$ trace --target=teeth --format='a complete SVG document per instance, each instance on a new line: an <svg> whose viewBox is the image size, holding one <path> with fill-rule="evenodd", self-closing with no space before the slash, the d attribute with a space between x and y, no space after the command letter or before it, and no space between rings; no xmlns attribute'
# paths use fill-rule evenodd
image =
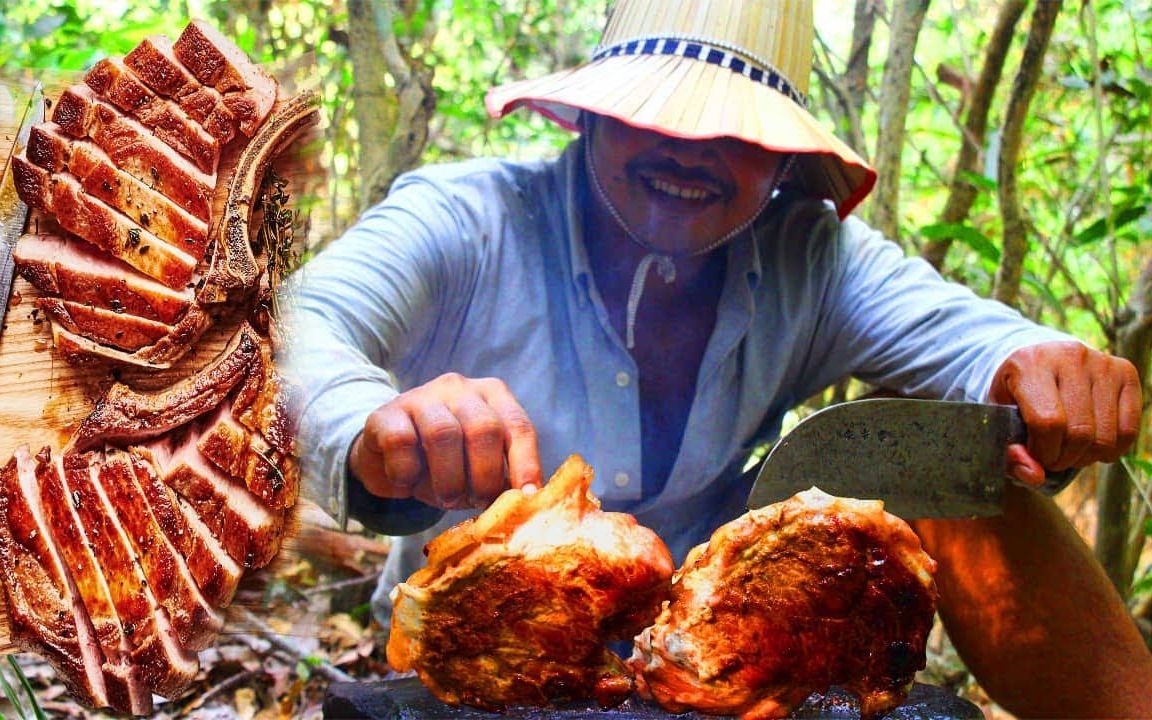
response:
<svg viewBox="0 0 1152 720"><path fill-rule="evenodd" d="M668 195L682 199L694 201L699 201L708 198L712 193L702 189L682 187L659 179L650 179L649 183L655 189Z"/></svg>

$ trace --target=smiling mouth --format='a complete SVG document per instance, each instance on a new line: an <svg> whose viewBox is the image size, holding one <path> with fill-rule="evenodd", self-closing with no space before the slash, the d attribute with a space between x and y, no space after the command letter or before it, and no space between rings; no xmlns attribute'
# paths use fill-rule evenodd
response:
<svg viewBox="0 0 1152 720"><path fill-rule="evenodd" d="M722 197L722 193L716 190L696 185L683 185L674 181L642 173L638 176L644 186L654 193L676 200L702 204L711 202Z"/></svg>

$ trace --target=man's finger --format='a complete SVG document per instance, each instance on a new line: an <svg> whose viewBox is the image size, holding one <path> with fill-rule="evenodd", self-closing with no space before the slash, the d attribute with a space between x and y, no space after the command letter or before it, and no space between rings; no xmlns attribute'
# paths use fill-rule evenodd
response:
<svg viewBox="0 0 1152 720"><path fill-rule="evenodd" d="M483 386L484 397L500 418L504 429L504 444L507 460L508 479L511 487L522 488L527 485L539 486L543 484L543 480L535 429L526 412L503 382L495 380Z"/></svg>
<svg viewBox="0 0 1152 720"><path fill-rule="evenodd" d="M1096 417L1094 391L1092 379L1080 373L1063 374L1058 381L1059 395L1064 414L1063 436L1055 460L1044 463L1047 470L1063 470L1076 466L1090 450L1096 440Z"/></svg>
<svg viewBox="0 0 1152 720"><path fill-rule="evenodd" d="M399 404L391 403L380 408L371 415L366 423L363 443L373 451L372 466L360 476L368 491L380 497L393 498L411 498L415 486L427 475L416 429L411 419Z"/></svg>
<svg viewBox="0 0 1152 720"><path fill-rule="evenodd" d="M1142 393L1138 374L1134 366L1126 360L1123 363L1123 379L1121 383L1118 405L1117 434L1117 457L1128 451L1137 439L1139 432L1142 415Z"/></svg>
<svg viewBox="0 0 1152 720"><path fill-rule="evenodd" d="M453 408L462 430L471 504L483 507L491 503L506 487L504 453L504 429L499 415L479 395L469 394Z"/></svg>
<svg viewBox="0 0 1152 720"><path fill-rule="evenodd" d="M1044 469L1038 461L1029 454L1027 448L1021 444L1011 444L1007 450L1007 473L1011 478L1027 485L1036 486L1042 485L1046 477Z"/></svg>
<svg viewBox="0 0 1152 720"><path fill-rule="evenodd" d="M452 509L463 506L467 499L467 487L464 460L463 433L459 422L447 406L439 402L424 401L414 403L410 409L424 454L432 487L439 508Z"/></svg>
<svg viewBox="0 0 1152 720"><path fill-rule="evenodd" d="M1028 437L1027 447L1030 455L1046 467L1051 467L1059 458L1064 439L1066 420L1066 416L1055 377L1050 373L1045 372L1036 375L1010 389L1013 401L1017 403L1024 421L1027 427Z"/></svg>

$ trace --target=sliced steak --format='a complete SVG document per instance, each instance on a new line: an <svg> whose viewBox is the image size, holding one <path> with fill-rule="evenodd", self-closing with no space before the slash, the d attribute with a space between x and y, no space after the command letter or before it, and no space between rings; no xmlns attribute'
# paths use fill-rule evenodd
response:
<svg viewBox="0 0 1152 720"><path fill-rule="evenodd" d="M152 509L137 480L132 457L126 452L108 447L104 453L104 462L98 466L98 485L107 508L114 511L147 582L147 588L158 604L157 617L170 624L180 646L193 651L208 648L223 625L223 620L197 586L182 556L169 540L159 525Z"/></svg>
<svg viewBox="0 0 1152 720"><path fill-rule="evenodd" d="M160 436L188 423L218 406L247 375L252 364L261 358L261 339L250 326L244 325L217 358L203 369L160 391L154 392L140 392L120 383L113 385L97 403L94 409L81 423L71 438L69 446L79 451L108 443L124 444Z"/></svg>
<svg viewBox="0 0 1152 720"><path fill-rule="evenodd" d="M163 481L184 498L238 564L246 568L264 567L274 557L279 548L286 514L268 508L242 485L228 477L218 468L206 460L196 446L202 431L197 422L177 432L153 441L146 445L157 465Z"/></svg>
<svg viewBox="0 0 1152 720"><path fill-rule="evenodd" d="M57 124L49 122L33 127L30 133L26 156L33 163L52 172L67 172L77 177L85 191L123 213L162 240L189 254L198 261L203 259L207 251L208 223L195 217L144 182L118 168L104 151L89 141L77 140L64 133Z"/></svg>
<svg viewBox="0 0 1152 720"><path fill-rule="evenodd" d="M137 119L160 139L192 162L203 172L209 175L216 175L220 154L220 142L177 105L169 100L159 97L142 83L124 64L122 58L105 58L94 65L85 75L85 83L101 97Z"/></svg>
<svg viewBox="0 0 1152 720"><path fill-rule="evenodd" d="M130 352L153 345L171 333L172 326L121 312L102 309L79 303L64 300L57 297L43 297L36 300L37 307L52 321L68 331L82 336L99 343Z"/></svg>
<svg viewBox="0 0 1152 720"><path fill-rule="evenodd" d="M67 133L76 138L90 138L107 153L115 165L157 190L201 220L209 221L216 177L200 170L153 135L147 128L101 100L85 85L74 85L62 93L54 108L52 119Z"/></svg>
<svg viewBox="0 0 1152 720"><path fill-rule="evenodd" d="M233 417L231 408L225 403L206 419L203 432L196 445L204 456L231 477L243 481L248 490L266 504L275 509L284 509L293 506L297 499L298 483L288 481L299 474L294 458L274 448L261 436L243 425Z"/></svg>
<svg viewBox="0 0 1152 720"><path fill-rule="evenodd" d="M222 95L213 88L204 86L178 60L173 50L171 39L164 36L151 36L146 38L124 58L124 64L153 91L172 100L223 144L229 142L236 133L237 121L232 111L226 106Z"/></svg>
<svg viewBox="0 0 1152 720"><path fill-rule="evenodd" d="M173 45L174 53L184 66L205 86L212 87L223 94L225 105L233 112L243 133L251 137L272 109L277 97L277 85L275 80L259 66L253 63L244 52L212 26L202 21L191 21Z"/></svg>
<svg viewBox="0 0 1152 720"><path fill-rule="evenodd" d="M144 682L141 670L132 661L132 647L117 611L111 588L92 551L98 541L89 535L77 514L82 498L78 495L71 495L64 485L64 470L58 458L52 458L46 447L36 458L35 474L50 535L71 573L89 616L105 660L103 670L110 706L136 714L148 714L152 711L151 694Z"/></svg>
<svg viewBox="0 0 1152 720"><path fill-rule="evenodd" d="M70 331L57 323L52 324L53 342L56 354L72 364L79 365L98 363L109 365L127 365L160 369L168 368L186 353L211 323L211 318L199 305L193 304L173 328L171 333L152 345L133 352L123 351L97 342Z"/></svg>
<svg viewBox="0 0 1152 720"><path fill-rule="evenodd" d="M167 324L175 323L188 308L192 299L191 291L176 291L149 278L125 263L97 250L91 245L76 237L48 235L24 235L18 241L13 256L19 272L41 292L56 295L65 300L115 312L121 312Z"/></svg>
<svg viewBox="0 0 1152 720"><path fill-rule="evenodd" d="M145 575L135 560L130 540L102 489L100 480L104 458L101 453L69 454L62 459L66 493L88 540L89 546L109 589L109 594L131 649L131 660L150 692L170 698L189 685L199 668L196 655L179 644L166 614L158 605ZM110 475L107 481L116 481Z"/></svg>
<svg viewBox="0 0 1152 720"><path fill-rule="evenodd" d="M13 643L23 651L36 652L48 660L71 693L96 707L108 706L109 698L102 669L104 658L79 592L60 553L52 541L37 487L35 463L26 446L20 446L10 461L0 471L0 570L6 579L2 584L6 601L8 623ZM127 697L126 686L118 688Z"/></svg>
<svg viewBox="0 0 1152 720"><path fill-rule="evenodd" d="M185 501L181 500L160 478L151 452L146 448L133 448L129 453L137 483L155 520L169 541L185 561L189 572L206 599L215 607L222 608L231 603L243 571Z"/></svg>
<svg viewBox="0 0 1152 720"><path fill-rule="evenodd" d="M52 174L20 156L12 157L14 179L19 196L29 205L53 214L61 226L171 288L184 289L192 278L197 266L195 258L164 242L103 202L85 192L75 177L67 173Z"/></svg>

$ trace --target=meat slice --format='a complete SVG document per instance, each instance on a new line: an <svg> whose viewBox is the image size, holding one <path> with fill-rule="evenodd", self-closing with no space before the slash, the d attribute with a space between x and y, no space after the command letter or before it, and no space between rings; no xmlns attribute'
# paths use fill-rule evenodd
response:
<svg viewBox="0 0 1152 720"><path fill-rule="evenodd" d="M85 74L84 81L91 89L108 102L135 117L161 140L190 160L203 172L215 176L220 155L220 143L175 103L159 97L142 83L124 64L122 58L103 58Z"/></svg>
<svg viewBox="0 0 1152 720"><path fill-rule="evenodd" d="M192 215L144 182L118 168L104 151L89 141L76 140L64 133L56 123L49 122L31 128L26 154L29 161L51 172L67 172L77 177L86 192L122 212L145 229L164 241L190 255L198 261L203 259L207 251L208 223Z"/></svg>
<svg viewBox="0 0 1152 720"><path fill-rule="evenodd" d="M172 326L121 312L102 309L54 297L43 297L36 300L37 307L53 322L72 332L102 344L128 351L135 351L154 344L170 334L173 330Z"/></svg>
<svg viewBox="0 0 1152 720"><path fill-rule="evenodd" d="M187 503L179 498L159 477L155 460L146 448L136 448L129 455L138 485L156 522L168 540L185 561L188 571L208 602L214 607L223 608L231 603L243 570L229 555Z"/></svg>
<svg viewBox="0 0 1152 720"><path fill-rule="evenodd" d="M79 592L60 553L52 541L37 485L35 463L26 446L20 446L10 461L0 471L0 570L4 576L3 588L6 601L8 623L13 643L21 650L38 653L49 661L72 694L95 707L108 706L109 698L102 669L104 658Z"/></svg>
<svg viewBox="0 0 1152 720"><path fill-rule="evenodd" d="M200 170L153 135L147 128L101 100L85 85L74 85L63 91L55 106L52 118L65 132L76 138L89 138L106 152L115 165L157 190L199 219L209 221L216 177Z"/></svg>
<svg viewBox="0 0 1152 720"><path fill-rule="evenodd" d="M571 456L542 489L532 494L516 489L505 491L485 512L446 531L427 546L428 564L393 590L393 615L387 649L387 661L397 671L415 670L432 693L445 702L498 710L507 705L544 705L565 700L595 697L604 707L621 703L633 689L622 661L604 646L607 641L630 637L653 620L666 593L673 566L669 550L659 538L628 514L603 512L590 492L593 471L577 456Z"/></svg>
<svg viewBox="0 0 1152 720"><path fill-rule="evenodd" d="M70 331L58 323L52 323L52 334L55 353L71 364L80 365L92 363L102 363L106 365L128 365L158 369L168 368L187 352L210 324L212 318L197 304L192 304L170 333L154 344L132 352L116 349Z"/></svg>
<svg viewBox="0 0 1152 720"><path fill-rule="evenodd" d="M68 173L53 174L29 162L22 156L12 157L13 174L19 196L29 205L53 214L61 226L171 288L184 289L196 272L197 260L181 250L161 241L155 236L106 204L85 192L76 178Z"/></svg>
<svg viewBox="0 0 1152 720"><path fill-rule="evenodd" d="M115 312L120 312L167 324L175 323L188 308L192 299L191 291L179 292L152 280L124 263L96 250L93 246L75 237L38 234L21 236L12 255L20 273L42 292L58 296L65 300Z"/></svg>
<svg viewBox="0 0 1152 720"><path fill-rule="evenodd" d="M284 511L274 511L264 505L242 485L227 476L200 453L197 444L201 431L198 423L147 444L143 450L153 458L164 482L184 498L232 558L244 568L258 568L268 564L279 550L285 519Z"/></svg>
<svg viewBox="0 0 1152 720"><path fill-rule="evenodd" d="M199 668L197 656L178 643L167 616L158 606L147 579L134 559L130 541L100 485L104 459L97 453L65 455L62 460L65 488L90 550L104 579L130 649L130 663L139 671L141 679L151 693L172 697L189 685ZM109 473L104 479L115 482L115 477Z"/></svg>
<svg viewBox="0 0 1152 720"><path fill-rule="evenodd" d="M223 94L225 104L238 120L241 132L251 137L269 113L277 98L277 82L259 66L251 62L247 55L230 40L212 26L202 21L195 20L187 25L173 46L174 53L183 65L205 86L212 87Z"/></svg>
<svg viewBox="0 0 1152 720"><path fill-rule="evenodd" d="M810 694L837 684L859 696L862 717L876 717L903 702L917 670L925 666L925 642L933 621L937 592L932 576L936 563L923 552L918 538L903 520L884 512L882 502L834 498L814 488L781 503L754 510L717 529L708 543L694 548L674 578L671 598L654 624L638 635L629 665L635 672L639 693L672 712L691 710L754 719L784 717Z"/></svg>
<svg viewBox="0 0 1152 720"><path fill-rule="evenodd" d="M205 422L203 431L196 445L205 457L232 478L242 479L248 490L271 508L282 509L293 506L296 502L298 485L287 480L298 473L292 456L273 447L260 435L241 424L233 415L232 409L223 403Z"/></svg>
<svg viewBox="0 0 1152 720"><path fill-rule="evenodd" d="M108 514L116 519L126 547L130 549L146 581L145 586L160 626L170 628L161 637L173 636L179 647L195 650L208 648L224 621L199 590L181 556L158 525L152 510L136 478L136 469L129 453L108 447L101 458L95 453L90 463L93 483Z"/></svg>
<svg viewBox="0 0 1152 720"><path fill-rule="evenodd" d="M149 714L152 708L151 694L144 682L141 669L132 663L132 647L113 600L112 590L93 553L95 543L76 514L81 500L79 495L72 496L64 485L65 472L58 458L52 458L46 447L36 457L35 475L49 532L74 580L90 619L105 660L102 668L110 706L136 714Z"/></svg>
<svg viewBox="0 0 1152 720"><path fill-rule="evenodd" d="M176 429L217 407L249 373L252 365L260 360L263 341L250 325L244 324L217 358L203 369L160 391L141 393L122 383L115 384L98 400L94 409L81 423L70 439L70 447L79 451L107 444L126 444L160 436Z"/></svg>
<svg viewBox="0 0 1152 720"><path fill-rule="evenodd" d="M124 63L143 82L155 92L172 100L223 144L229 142L236 132L237 122L235 115L225 104L222 95L213 88L204 86L178 60L173 50L171 39L165 36L149 36L124 57Z"/></svg>

